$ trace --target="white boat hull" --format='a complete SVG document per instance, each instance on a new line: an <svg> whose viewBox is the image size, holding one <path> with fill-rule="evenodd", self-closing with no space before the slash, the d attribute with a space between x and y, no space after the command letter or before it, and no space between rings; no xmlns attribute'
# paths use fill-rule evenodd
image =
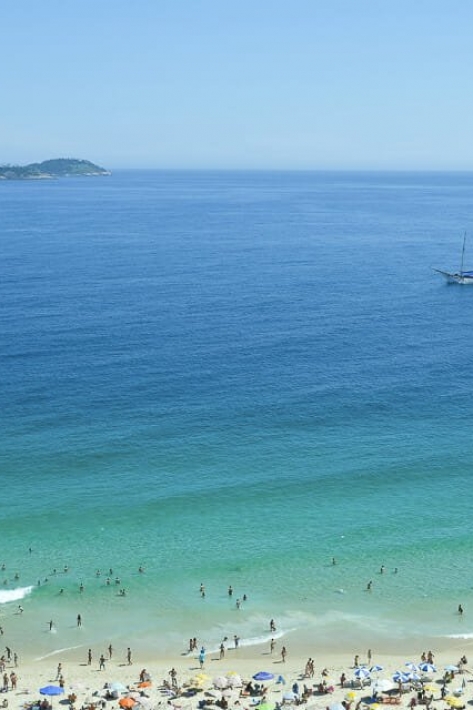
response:
<svg viewBox="0 0 473 710"><path fill-rule="evenodd" d="M439 273L446 279L447 283L465 285L473 285L473 276L457 273L446 272L439 270L434 270Z"/></svg>

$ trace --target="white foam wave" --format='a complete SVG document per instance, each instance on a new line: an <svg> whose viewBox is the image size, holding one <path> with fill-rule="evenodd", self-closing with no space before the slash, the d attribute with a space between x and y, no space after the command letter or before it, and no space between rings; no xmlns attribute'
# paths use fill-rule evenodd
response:
<svg viewBox="0 0 473 710"><path fill-rule="evenodd" d="M0 604L4 604L23 599L31 593L34 588L32 585L27 587L20 587L15 589L9 590L0 590Z"/></svg>
<svg viewBox="0 0 473 710"><path fill-rule="evenodd" d="M447 635L446 638L457 639L465 639L465 640L469 639L473 639L473 632L471 633L451 634Z"/></svg>
<svg viewBox="0 0 473 710"><path fill-rule="evenodd" d="M37 661L41 661L52 656L63 653L70 650L74 650L82 647L82 644L76 646L61 648L62 649L57 649L43 656L37 657L33 660Z"/></svg>

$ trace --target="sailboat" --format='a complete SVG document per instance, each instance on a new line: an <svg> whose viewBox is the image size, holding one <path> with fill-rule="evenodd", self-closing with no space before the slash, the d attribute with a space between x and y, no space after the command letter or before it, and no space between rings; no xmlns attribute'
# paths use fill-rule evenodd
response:
<svg viewBox="0 0 473 710"><path fill-rule="evenodd" d="M465 271L463 267L464 267L464 260L466 241L466 232L464 235L462 252L461 259L461 269L457 272L449 272L437 269L433 270L440 274L446 279L447 283L453 283L457 284L466 285L473 284L473 271Z"/></svg>

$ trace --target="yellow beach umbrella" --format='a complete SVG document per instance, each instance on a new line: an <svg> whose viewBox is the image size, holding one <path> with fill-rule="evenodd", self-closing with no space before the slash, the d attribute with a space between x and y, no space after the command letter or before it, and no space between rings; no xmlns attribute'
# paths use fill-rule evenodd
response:
<svg viewBox="0 0 473 710"><path fill-rule="evenodd" d="M353 691L348 691L350 692L346 693L345 698L346 701L351 701L355 700L356 696L356 693Z"/></svg>
<svg viewBox="0 0 473 710"><path fill-rule="evenodd" d="M445 698L445 702L452 708L463 708L465 705L465 701L462 699L458 697L454 696L448 696Z"/></svg>

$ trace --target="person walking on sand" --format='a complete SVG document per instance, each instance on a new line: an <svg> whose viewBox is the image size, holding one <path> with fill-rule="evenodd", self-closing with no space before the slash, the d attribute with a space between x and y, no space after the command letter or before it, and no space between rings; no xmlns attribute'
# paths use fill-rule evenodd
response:
<svg viewBox="0 0 473 710"><path fill-rule="evenodd" d="M225 655L225 647L223 641L220 645L220 660L224 659Z"/></svg>
<svg viewBox="0 0 473 710"><path fill-rule="evenodd" d="M130 647L128 647L127 650L127 664L130 665L132 664L132 655Z"/></svg>
<svg viewBox="0 0 473 710"><path fill-rule="evenodd" d="M92 651L89 647L88 652L88 656L87 665L91 665L92 661Z"/></svg>
<svg viewBox="0 0 473 710"><path fill-rule="evenodd" d="M276 629L275 623L273 619L272 618L270 621L270 631L275 633Z"/></svg>
<svg viewBox="0 0 473 710"><path fill-rule="evenodd" d="M82 625L82 620L80 612L77 616L77 627L81 627Z"/></svg>
<svg viewBox="0 0 473 710"><path fill-rule="evenodd" d="M275 648L275 642L274 638L271 638L270 645L270 654L273 654L273 652Z"/></svg>
<svg viewBox="0 0 473 710"><path fill-rule="evenodd" d="M371 665L372 657L372 653L371 649L368 649L367 654L368 664Z"/></svg>
<svg viewBox="0 0 473 710"><path fill-rule="evenodd" d="M463 613L463 608L461 604L459 604L458 608L458 612L461 616Z"/></svg>
<svg viewBox="0 0 473 710"><path fill-rule="evenodd" d="M56 680L57 680L61 677L62 673L62 665L63 664L59 663L57 669Z"/></svg>
<svg viewBox="0 0 473 710"><path fill-rule="evenodd" d="M99 661L99 669L100 671L105 670L105 658L103 654L101 654Z"/></svg>
<svg viewBox="0 0 473 710"><path fill-rule="evenodd" d="M285 646L283 646L281 650L281 660L284 664L285 663L286 655L287 655L287 651Z"/></svg>
<svg viewBox="0 0 473 710"><path fill-rule="evenodd" d="M113 649L112 645L111 643L108 647L109 660L111 660L112 659Z"/></svg>
<svg viewBox="0 0 473 710"><path fill-rule="evenodd" d="M201 670L204 666L205 660L205 649L206 648L202 647L199 653L199 663Z"/></svg>

